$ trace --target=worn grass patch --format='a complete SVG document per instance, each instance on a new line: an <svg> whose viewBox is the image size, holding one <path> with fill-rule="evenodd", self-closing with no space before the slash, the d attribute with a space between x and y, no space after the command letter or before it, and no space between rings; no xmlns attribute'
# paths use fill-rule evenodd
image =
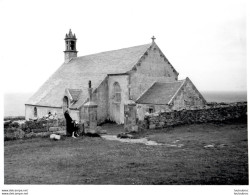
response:
<svg viewBox="0 0 250 195"><path fill-rule="evenodd" d="M155 184L160 185L200 184L207 185L211 184L220 185L248 185L248 155L247 124L230 124L224 125L202 124L200 125L189 125L185 126L159 130L151 130L140 134L149 138L148 139L163 143L172 144L183 144L183 147L168 147L167 145L157 146L148 146L141 144L122 143L117 141L110 141L99 138L81 137L77 139L68 138L58 141L53 141L46 138L37 138L25 140L18 140L5 142L4 153L4 183L7 184ZM213 147L204 148L204 146L213 144Z"/></svg>

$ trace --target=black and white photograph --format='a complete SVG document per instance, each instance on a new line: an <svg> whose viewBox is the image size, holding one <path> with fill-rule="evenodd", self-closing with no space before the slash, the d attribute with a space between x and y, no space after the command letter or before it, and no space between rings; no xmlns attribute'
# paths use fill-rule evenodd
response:
<svg viewBox="0 0 250 195"><path fill-rule="evenodd" d="M1 151L1 194L5 195L123 193L136 194L219 194L248 195L249 181L247 89L247 0L144 0L69 0L0 0L1 42L0 46L2 118Z"/></svg>

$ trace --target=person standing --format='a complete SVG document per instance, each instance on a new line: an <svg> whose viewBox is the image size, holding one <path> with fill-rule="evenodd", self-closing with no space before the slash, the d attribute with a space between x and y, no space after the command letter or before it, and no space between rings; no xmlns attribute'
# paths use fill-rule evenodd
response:
<svg viewBox="0 0 250 195"><path fill-rule="evenodd" d="M74 127L75 129L74 124L74 122L71 117L69 113L69 110L67 109L64 114L64 116L66 120L66 134L73 137L73 138L77 138L74 136Z"/></svg>

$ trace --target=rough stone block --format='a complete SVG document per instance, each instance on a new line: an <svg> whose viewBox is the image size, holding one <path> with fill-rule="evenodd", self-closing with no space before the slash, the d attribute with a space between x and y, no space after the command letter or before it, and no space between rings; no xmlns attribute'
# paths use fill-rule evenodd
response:
<svg viewBox="0 0 250 195"><path fill-rule="evenodd" d="M105 130L99 130L99 132L97 133L102 134L107 134L107 131Z"/></svg>
<svg viewBox="0 0 250 195"><path fill-rule="evenodd" d="M102 127L98 126L97 125L96 132L98 134L107 134L107 131L102 129Z"/></svg>
<svg viewBox="0 0 250 195"><path fill-rule="evenodd" d="M138 132L138 126L136 125L134 126L132 126L132 131L134 132Z"/></svg>
<svg viewBox="0 0 250 195"><path fill-rule="evenodd" d="M36 134L32 132L24 135L26 136L24 137L29 138L36 137Z"/></svg>
<svg viewBox="0 0 250 195"><path fill-rule="evenodd" d="M159 122L159 127L163 127L165 123L166 122Z"/></svg>
<svg viewBox="0 0 250 195"><path fill-rule="evenodd" d="M49 131L53 132L57 131L61 131L63 129L60 127L51 127L50 126Z"/></svg>
<svg viewBox="0 0 250 195"><path fill-rule="evenodd" d="M96 129L88 129L88 131L86 132L93 134L97 133Z"/></svg>
<svg viewBox="0 0 250 195"><path fill-rule="evenodd" d="M50 135L50 132L39 132L41 133L36 133L36 137L46 137Z"/></svg>
<svg viewBox="0 0 250 195"><path fill-rule="evenodd" d="M50 135L50 139L59 140L61 139L61 136L60 135L52 134Z"/></svg>

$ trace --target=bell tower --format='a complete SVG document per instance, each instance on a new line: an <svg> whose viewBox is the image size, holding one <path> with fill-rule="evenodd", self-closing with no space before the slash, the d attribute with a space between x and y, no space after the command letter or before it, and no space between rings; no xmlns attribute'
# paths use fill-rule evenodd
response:
<svg viewBox="0 0 250 195"><path fill-rule="evenodd" d="M73 58L77 57L77 53L78 51L76 49L76 39L77 41L75 34L73 36L71 29L70 29L68 34L66 34L64 41L65 39L65 52L64 50L65 56L65 63L67 63Z"/></svg>

